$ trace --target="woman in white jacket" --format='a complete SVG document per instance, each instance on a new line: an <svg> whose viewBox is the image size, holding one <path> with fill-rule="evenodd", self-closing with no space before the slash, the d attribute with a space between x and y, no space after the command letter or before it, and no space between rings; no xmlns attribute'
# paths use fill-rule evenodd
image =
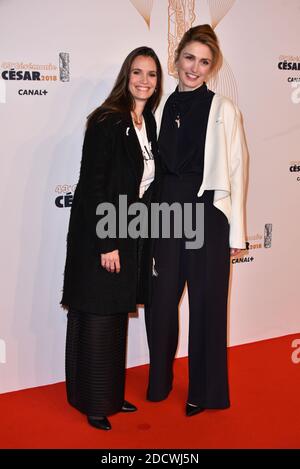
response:
<svg viewBox="0 0 300 469"><path fill-rule="evenodd" d="M145 307L146 324L150 356L149 380L147 398L152 401L164 400L171 390L173 381L173 363L178 341L178 307L186 281L188 286L189 306L189 386L186 407L186 415L191 416L210 408L219 409L230 407L229 399L227 369L227 303L230 255L235 255L245 248L244 205L247 150L239 110L230 100L209 90L206 85L207 79L220 68L222 57L217 37L209 25L199 25L188 30L184 35L176 51L175 61L179 82L175 91L166 100L162 115L157 117L160 124L159 144L163 173L160 201L171 205L175 202L180 205L187 220L184 203L189 205L193 226L199 234L199 203L203 204L202 228L205 240L201 248L187 244L186 232L180 238L176 232L178 225L173 221L169 237L160 236L154 247L151 302Z"/></svg>

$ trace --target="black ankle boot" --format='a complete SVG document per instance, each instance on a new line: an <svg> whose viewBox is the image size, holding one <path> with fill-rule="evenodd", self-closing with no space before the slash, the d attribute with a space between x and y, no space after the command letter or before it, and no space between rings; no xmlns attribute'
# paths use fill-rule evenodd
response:
<svg viewBox="0 0 300 469"><path fill-rule="evenodd" d="M112 428L110 423L106 416L102 417L99 417L87 416L88 423L92 426L98 429L107 430L111 430L111 428Z"/></svg>
<svg viewBox="0 0 300 469"><path fill-rule="evenodd" d="M202 407L197 405L197 406L192 405L188 403L186 403L186 416L192 416L202 412L206 409Z"/></svg>
<svg viewBox="0 0 300 469"><path fill-rule="evenodd" d="M121 409L122 412L132 412L137 411L137 407L129 402L125 400L124 399L123 405Z"/></svg>

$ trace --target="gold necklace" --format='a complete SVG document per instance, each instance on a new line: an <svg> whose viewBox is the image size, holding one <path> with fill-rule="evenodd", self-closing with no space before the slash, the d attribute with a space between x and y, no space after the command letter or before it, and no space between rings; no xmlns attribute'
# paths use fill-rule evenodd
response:
<svg viewBox="0 0 300 469"><path fill-rule="evenodd" d="M131 111L133 120L136 125L142 125L142 117L141 115L141 120L139 121L137 116L135 112L136 111Z"/></svg>

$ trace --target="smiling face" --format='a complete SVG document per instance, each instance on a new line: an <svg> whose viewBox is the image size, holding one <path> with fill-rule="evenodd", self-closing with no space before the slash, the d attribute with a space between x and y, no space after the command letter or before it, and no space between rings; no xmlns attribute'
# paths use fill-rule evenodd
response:
<svg viewBox="0 0 300 469"><path fill-rule="evenodd" d="M157 83L157 69L155 61L152 57L142 56L138 56L133 60L130 72L130 76L128 86L130 92L135 101L147 101L151 97L155 90Z"/></svg>
<svg viewBox="0 0 300 469"><path fill-rule="evenodd" d="M208 46L197 41L192 41L185 46L182 50L176 63L179 80L179 91L191 91L201 86L207 79L213 68L213 57L211 49Z"/></svg>

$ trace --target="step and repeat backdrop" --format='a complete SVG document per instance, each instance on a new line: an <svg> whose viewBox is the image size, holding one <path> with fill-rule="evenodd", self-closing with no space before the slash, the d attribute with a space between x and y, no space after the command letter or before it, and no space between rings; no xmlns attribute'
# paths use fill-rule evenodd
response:
<svg viewBox="0 0 300 469"><path fill-rule="evenodd" d="M209 84L210 88L231 98L242 110L250 157L247 208L247 250L241 258L232 259L228 337L230 346L300 332L299 302L300 160L299 143L300 123L300 0L154 0L0 0L0 116L1 120L0 197L1 211L0 380L0 393L64 380L64 354L66 323L66 313L60 306L66 248L66 238L70 209L78 177L86 116L105 99L112 86L125 56L133 49L142 45L152 46L160 58L164 71L164 90L170 93L176 86L172 57L178 41L186 29L200 23L211 23L219 38L224 56L224 64L217 77ZM130 318L127 367L149 362L142 307ZM188 297L186 292L180 306L180 340L178 356L187 355Z"/></svg>

